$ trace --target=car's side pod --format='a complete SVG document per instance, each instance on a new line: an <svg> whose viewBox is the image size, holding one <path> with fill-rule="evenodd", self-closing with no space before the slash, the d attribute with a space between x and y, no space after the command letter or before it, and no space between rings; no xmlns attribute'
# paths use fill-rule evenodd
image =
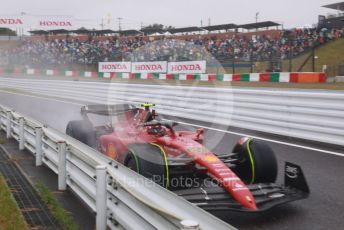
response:
<svg viewBox="0 0 344 230"><path fill-rule="evenodd" d="M308 194L310 193L310 190L302 170L300 166L293 164L289 162L286 162L285 165L285 171L284 182L286 187L294 188Z"/></svg>

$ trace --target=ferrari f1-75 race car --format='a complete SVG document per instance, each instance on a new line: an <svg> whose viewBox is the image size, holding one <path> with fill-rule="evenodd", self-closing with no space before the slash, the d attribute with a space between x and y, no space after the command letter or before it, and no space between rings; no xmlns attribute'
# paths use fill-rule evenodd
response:
<svg viewBox="0 0 344 230"><path fill-rule="evenodd" d="M176 122L161 119L155 111L150 108L154 105L146 103L141 108L129 104L109 105L89 105L81 108L82 120L69 121L65 132L72 137L98 150L102 153L161 185L173 191L180 196L208 211L220 211L229 210L255 212L266 210L272 207L288 202L305 198L309 195L309 189L301 168L294 164L286 162L285 166L284 185L279 185L275 183L277 175L277 160L271 148L264 142L254 139L245 137L241 138L233 149L224 154L216 154L207 149L203 144L204 140L203 129L199 129L195 132L185 131L175 131ZM112 118L105 125L95 126L91 120L89 114Z"/></svg>

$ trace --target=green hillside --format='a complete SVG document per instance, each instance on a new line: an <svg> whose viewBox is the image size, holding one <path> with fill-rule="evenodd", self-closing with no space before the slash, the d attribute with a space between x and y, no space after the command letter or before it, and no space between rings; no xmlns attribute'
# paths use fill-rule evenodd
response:
<svg viewBox="0 0 344 230"><path fill-rule="evenodd" d="M327 65L327 71L328 76L333 76L337 75L339 65L344 65L344 38L335 41L327 44L316 49L315 54L318 57L315 62L315 67L316 67L315 71L322 71L324 65ZM307 53L299 57L293 59L293 71L297 71L298 69L310 54L308 51ZM312 63L310 59L304 67L302 71L307 72L312 71ZM284 70L288 70L289 63L286 59L283 63Z"/></svg>
<svg viewBox="0 0 344 230"><path fill-rule="evenodd" d="M322 71L324 65L327 65L327 69L326 72L328 76L336 76L338 73L338 69L339 65L344 65L344 38L331 42L316 49L315 54L317 58L315 62L315 71ZM311 53L311 51L297 57L292 60L292 72L297 72L300 67ZM269 62L256 62L252 72L265 72L269 67ZM232 73L233 69L229 67L223 69L209 68L208 71L210 73ZM312 72L312 60L310 59L306 64L302 70L302 72ZM289 60L284 60L282 63L282 72L289 72ZM249 68L236 68L235 71L237 73L247 73L252 70Z"/></svg>

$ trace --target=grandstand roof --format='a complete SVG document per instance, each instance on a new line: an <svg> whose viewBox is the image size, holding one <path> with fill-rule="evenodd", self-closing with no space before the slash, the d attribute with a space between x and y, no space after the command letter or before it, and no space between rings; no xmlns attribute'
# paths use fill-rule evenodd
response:
<svg viewBox="0 0 344 230"><path fill-rule="evenodd" d="M223 30L234 29L238 28L238 26L234 24L220 24L222 25L217 25L211 26L201 27L204 29L210 31L219 30Z"/></svg>
<svg viewBox="0 0 344 230"><path fill-rule="evenodd" d="M166 32L166 31L162 29L152 28L144 28L140 30L142 32L146 34L153 34L158 33L162 34L162 33Z"/></svg>
<svg viewBox="0 0 344 230"><path fill-rule="evenodd" d="M336 10L344 11L344 2L338 2L340 3L335 3L327 5L324 5L323 7Z"/></svg>
<svg viewBox="0 0 344 230"><path fill-rule="evenodd" d="M54 34L68 34L70 31L63 29L57 29L55 30L50 30L47 32Z"/></svg>
<svg viewBox="0 0 344 230"><path fill-rule="evenodd" d="M70 32L78 34L87 34L92 33L92 31L84 28L80 28L80 29L68 31L69 32Z"/></svg>
<svg viewBox="0 0 344 230"><path fill-rule="evenodd" d="M144 28L140 30L130 29L131 30L114 31L109 29L101 30L90 30L82 28L75 30L66 30L62 29L54 30L47 30L49 31L42 30L28 31L32 34L36 35L55 34L65 34L69 33L84 34L95 34L100 35L107 34L111 34L115 33L126 36L144 34L148 35L160 33L158 34L164 34L168 32L172 34L181 33L193 32L204 31L209 31L224 30L241 28L249 30L251 29L266 28L276 26L280 26L281 24L275 22L269 21L254 23L240 25L232 24L225 24L209 26L201 27L193 26L195 27L188 27L168 29L162 30L164 29L148 28Z"/></svg>
<svg viewBox="0 0 344 230"><path fill-rule="evenodd" d="M42 35L49 34L49 32L44 30L37 30L33 31L29 31L29 33L36 35Z"/></svg>
<svg viewBox="0 0 344 230"><path fill-rule="evenodd" d="M134 35L138 35L142 33L138 30L123 30L121 31L115 31L115 33L117 33L121 35L127 36Z"/></svg>
<svg viewBox="0 0 344 230"><path fill-rule="evenodd" d="M270 21L267 21L263 22L254 23L239 25L238 28L241 28L249 30L251 29L264 28L276 26L280 26L281 24L274 22Z"/></svg>
<svg viewBox="0 0 344 230"><path fill-rule="evenodd" d="M185 28L180 28L168 29L167 31L173 34L178 33L192 32L201 31L205 30L199 27L183 27Z"/></svg>
<svg viewBox="0 0 344 230"><path fill-rule="evenodd" d="M93 31L94 33L98 35L109 34L116 33L116 31L108 29L104 29L106 30L97 30Z"/></svg>

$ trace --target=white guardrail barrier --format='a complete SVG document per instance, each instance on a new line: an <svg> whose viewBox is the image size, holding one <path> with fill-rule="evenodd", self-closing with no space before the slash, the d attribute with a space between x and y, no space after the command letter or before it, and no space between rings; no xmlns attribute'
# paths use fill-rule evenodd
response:
<svg viewBox="0 0 344 230"><path fill-rule="evenodd" d="M108 227L113 229L235 229L215 217L149 180L123 166L70 137L29 118L25 117L10 109L0 105L0 130L5 130L7 138L13 138L18 141L20 150L26 149L35 155L36 166L44 164L58 175L58 188L63 191L68 187L84 201L96 214L96 230L104 230Z"/></svg>
<svg viewBox="0 0 344 230"><path fill-rule="evenodd" d="M23 90L28 92L68 99L73 99L87 103L107 103L111 104L124 102L137 104L147 101L156 104L159 113L185 118L260 131L269 133L338 145L344 145L344 91L285 89L260 89L200 87L130 84L126 84L99 82L44 80L0 78L0 87Z"/></svg>

